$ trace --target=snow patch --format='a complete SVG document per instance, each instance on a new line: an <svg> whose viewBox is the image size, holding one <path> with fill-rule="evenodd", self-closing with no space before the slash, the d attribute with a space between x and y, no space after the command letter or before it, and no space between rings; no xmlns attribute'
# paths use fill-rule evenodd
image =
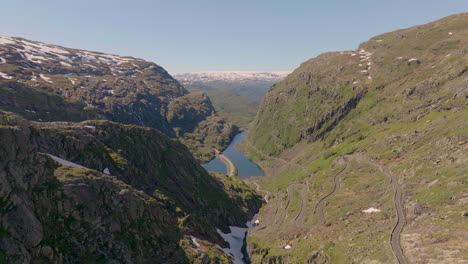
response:
<svg viewBox="0 0 468 264"><path fill-rule="evenodd" d="M38 56L33 54L27 53L23 53L24 57L26 57L26 59L32 62L41 64L43 61L47 61L47 59L41 56Z"/></svg>
<svg viewBox="0 0 468 264"><path fill-rule="evenodd" d="M60 64L63 66L68 67L72 67L72 65L68 63L61 61L60 60Z"/></svg>
<svg viewBox="0 0 468 264"><path fill-rule="evenodd" d="M106 167L103 171L103 173L108 174L106 175L110 175L110 170L107 168Z"/></svg>
<svg viewBox="0 0 468 264"><path fill-rule="evenodd" d="M67 160L63 159L60 158L51 154L45 153L49 156L54 160L60 164L65 166L69 166L77 168L88 169L90 169L80 165Z"/></svg>
<svg viewBox="0 0 468 264"><path fill-rule="evenodd" d="M84 128L89 128L94 130L95 129L97 128L94 126L85 125Z"/></svg>
<svg viewBox="0 0 468 264"><path fill-rule="evenodd" d="M367 213L373 213L382 211L380 209L376 209L376 208L371 207L367 209L362 211L362 212Z"/></svg>
<svg viewBox="0 0 468 264"><path fill-rule="evenodd" d="M285 246L284 245L284 249L291 249L292 246L288 244Z"/></svg>
<svg viewBox="0 0 468 264"><path fill-rule="evenodd" d="M195 237L191 235L190 237L192 242L196 247L200 247L200 244L196 241L199 240Z"/></svg>
<svg viewBox="0 0 468 264"><path fill-rule="evenodd" d="M225 241L229 243L229 248L222 248L220 247L223 252L232 257L234 264L244 264L243 260L244 256L242 252L242 248L244 244L244 239L246 235L247 230L255 226L255 219L258 215L255 215L254 218L246 223L247 228L238 227L232 226L229 227L231 232L226 234L224 234L220 229L216 228L217 231Z"/></svg>
<svg viewBox="0 0 468 264"><path fill-rule="evenodd" d="M13 77L6 74L2 72L0 72L0 77L6 79L12 79Z"/></svg>
<svg viewBox="0 0 468 264"><path fill-rule="evenodd" d="M0 44L7 45L12 45L16 44L16 41L14 39L7 37L0 36Z"/></svg>
<svg viewBox="0 0 468 264"><path fill-rule="evenodd" d="M49 83L54 83L49 79L51 78L44 76L46 75L40 74L40 76L39 74L40 78Z"/></svg>
<svg viewBox="0 0 468 264"><path fill-rule="evenodd" d="M5 59L1 57L0 58L0 64L2 64L6 63L6 59Z"/></svg>

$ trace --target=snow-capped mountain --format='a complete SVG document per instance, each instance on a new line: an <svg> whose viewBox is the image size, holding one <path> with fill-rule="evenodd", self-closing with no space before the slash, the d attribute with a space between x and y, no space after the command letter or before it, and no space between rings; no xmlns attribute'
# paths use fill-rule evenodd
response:
<svg viewBox="0 0 468 264"><path fill-rule="evenodd" d="M210 71L206 72L195 72L189 73L175 74L174 77L184 84L188 84L198 82L224 81L228 82L251 81L259 81L276 82L281 80L287 76L290 72L289 71L275 72L266 72L244 71Z"/></svg>

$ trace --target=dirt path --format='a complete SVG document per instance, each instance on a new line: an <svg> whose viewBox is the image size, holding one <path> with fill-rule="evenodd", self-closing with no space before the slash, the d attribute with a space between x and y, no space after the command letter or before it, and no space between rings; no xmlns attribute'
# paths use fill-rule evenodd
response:
<svg viewBox="0 0 468 264"><path fill-rule="evenodd" d="M263 192L265 193L264 198L265 202L268 203L269 203L269 197L273 196L272 195L271 192L264 190L260 189L260 187L257 182L253 182L254 185L256 185L256 191L259 192Z"/></svg>

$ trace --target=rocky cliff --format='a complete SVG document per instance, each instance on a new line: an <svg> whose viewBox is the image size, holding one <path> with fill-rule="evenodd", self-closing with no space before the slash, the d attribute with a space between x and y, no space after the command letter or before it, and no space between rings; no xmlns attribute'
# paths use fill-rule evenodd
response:
<svg viewBox="0 0 468 264"><path fill-rule="evenodd" d="M72 121L89 119L90 115L81 114L67 115L62 112L76 112L77 106L84 112L92 112L103 118L117 122L156 128L169 136L175 136L175 129L183 141L186 133L190 134L196 131L207 134L209 130L219 130L226 131L225 137L229 137L233 132L233 127L217 116L211 104L204 105L211 107L210 111L199 112L197 120L186 120L182 130L177 127L181 123L172 123L167 119L180 113L173 111L184 111L180 108L169 107L170 104L177 104L175 100L184 100L192 105L185 105L193 111L200 109L199 105L210 99L205 98L201 101L180 99L185 96L193 98L183 86L158 65L141 59L67 48L19 38L7 37L0 37L0 85L1 93L0 108L15 112L33 121ZM194 153L200 153L199 158L205 160L212 156L212 151L207 152L205 147L213 145L222 148L228 144L215 136L206 137L206 141L190 147L204 146L206 150L193 148ZM47 93L58 101L61 97L72 109L65 108L63 103L52 108L34 101L37 97L45 98ZM23 98L12 104L9 97ZM20 96L26 93L36 96ZM199 125L203 120L203 126Z"/></svg>
<svg viewBox="0 0 468 264"><path fill-rule="evenodd" d="M242 182L219 175L209 175L196 161L185 146L154 129L103 121L88 121L79 123L59 122L31 122L11 113L0 111L0 224L1 228L0 245L0 263L230 263L228 259L215 244L226 246L214 228L220 228L226 232L228 225L242 225L253 216L261 202L259 197Z"/></svg>
<svg viewBox="0 0 468 264"><path fill-rule="evenodd" d="M326 53L305 62L285 79L272 87L262 102L253 127L244 146L251 158L261 163L269 176L255 181L262 191L272 197L258 217L264 225L248 233L248 248L253 263L464 263L468 261L466 250L466 217L462 216L467 204L467 157L468 35L468 13L451 16L428 24L378 35L363 43L355 50Z"/></svg>

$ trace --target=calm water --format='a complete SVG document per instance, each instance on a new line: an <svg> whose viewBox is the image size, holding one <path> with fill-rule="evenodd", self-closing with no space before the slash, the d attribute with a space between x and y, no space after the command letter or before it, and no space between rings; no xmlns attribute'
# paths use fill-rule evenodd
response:
<svg viewBox="0 0 468 264"><path fill-rule="evenodd" d="M244 153L236 149L235 146L241 143L245 137L249 133L245 132L241 132L234 137L227 149L223 152L225 156L231 159L237 168L239 178L244 179L253 176L264 176L264 173L262 169L254 163L247 159ZM223 162L219 159L215 159L203 165L206 170L216 172L227 173L227 169Z"/></svg>

